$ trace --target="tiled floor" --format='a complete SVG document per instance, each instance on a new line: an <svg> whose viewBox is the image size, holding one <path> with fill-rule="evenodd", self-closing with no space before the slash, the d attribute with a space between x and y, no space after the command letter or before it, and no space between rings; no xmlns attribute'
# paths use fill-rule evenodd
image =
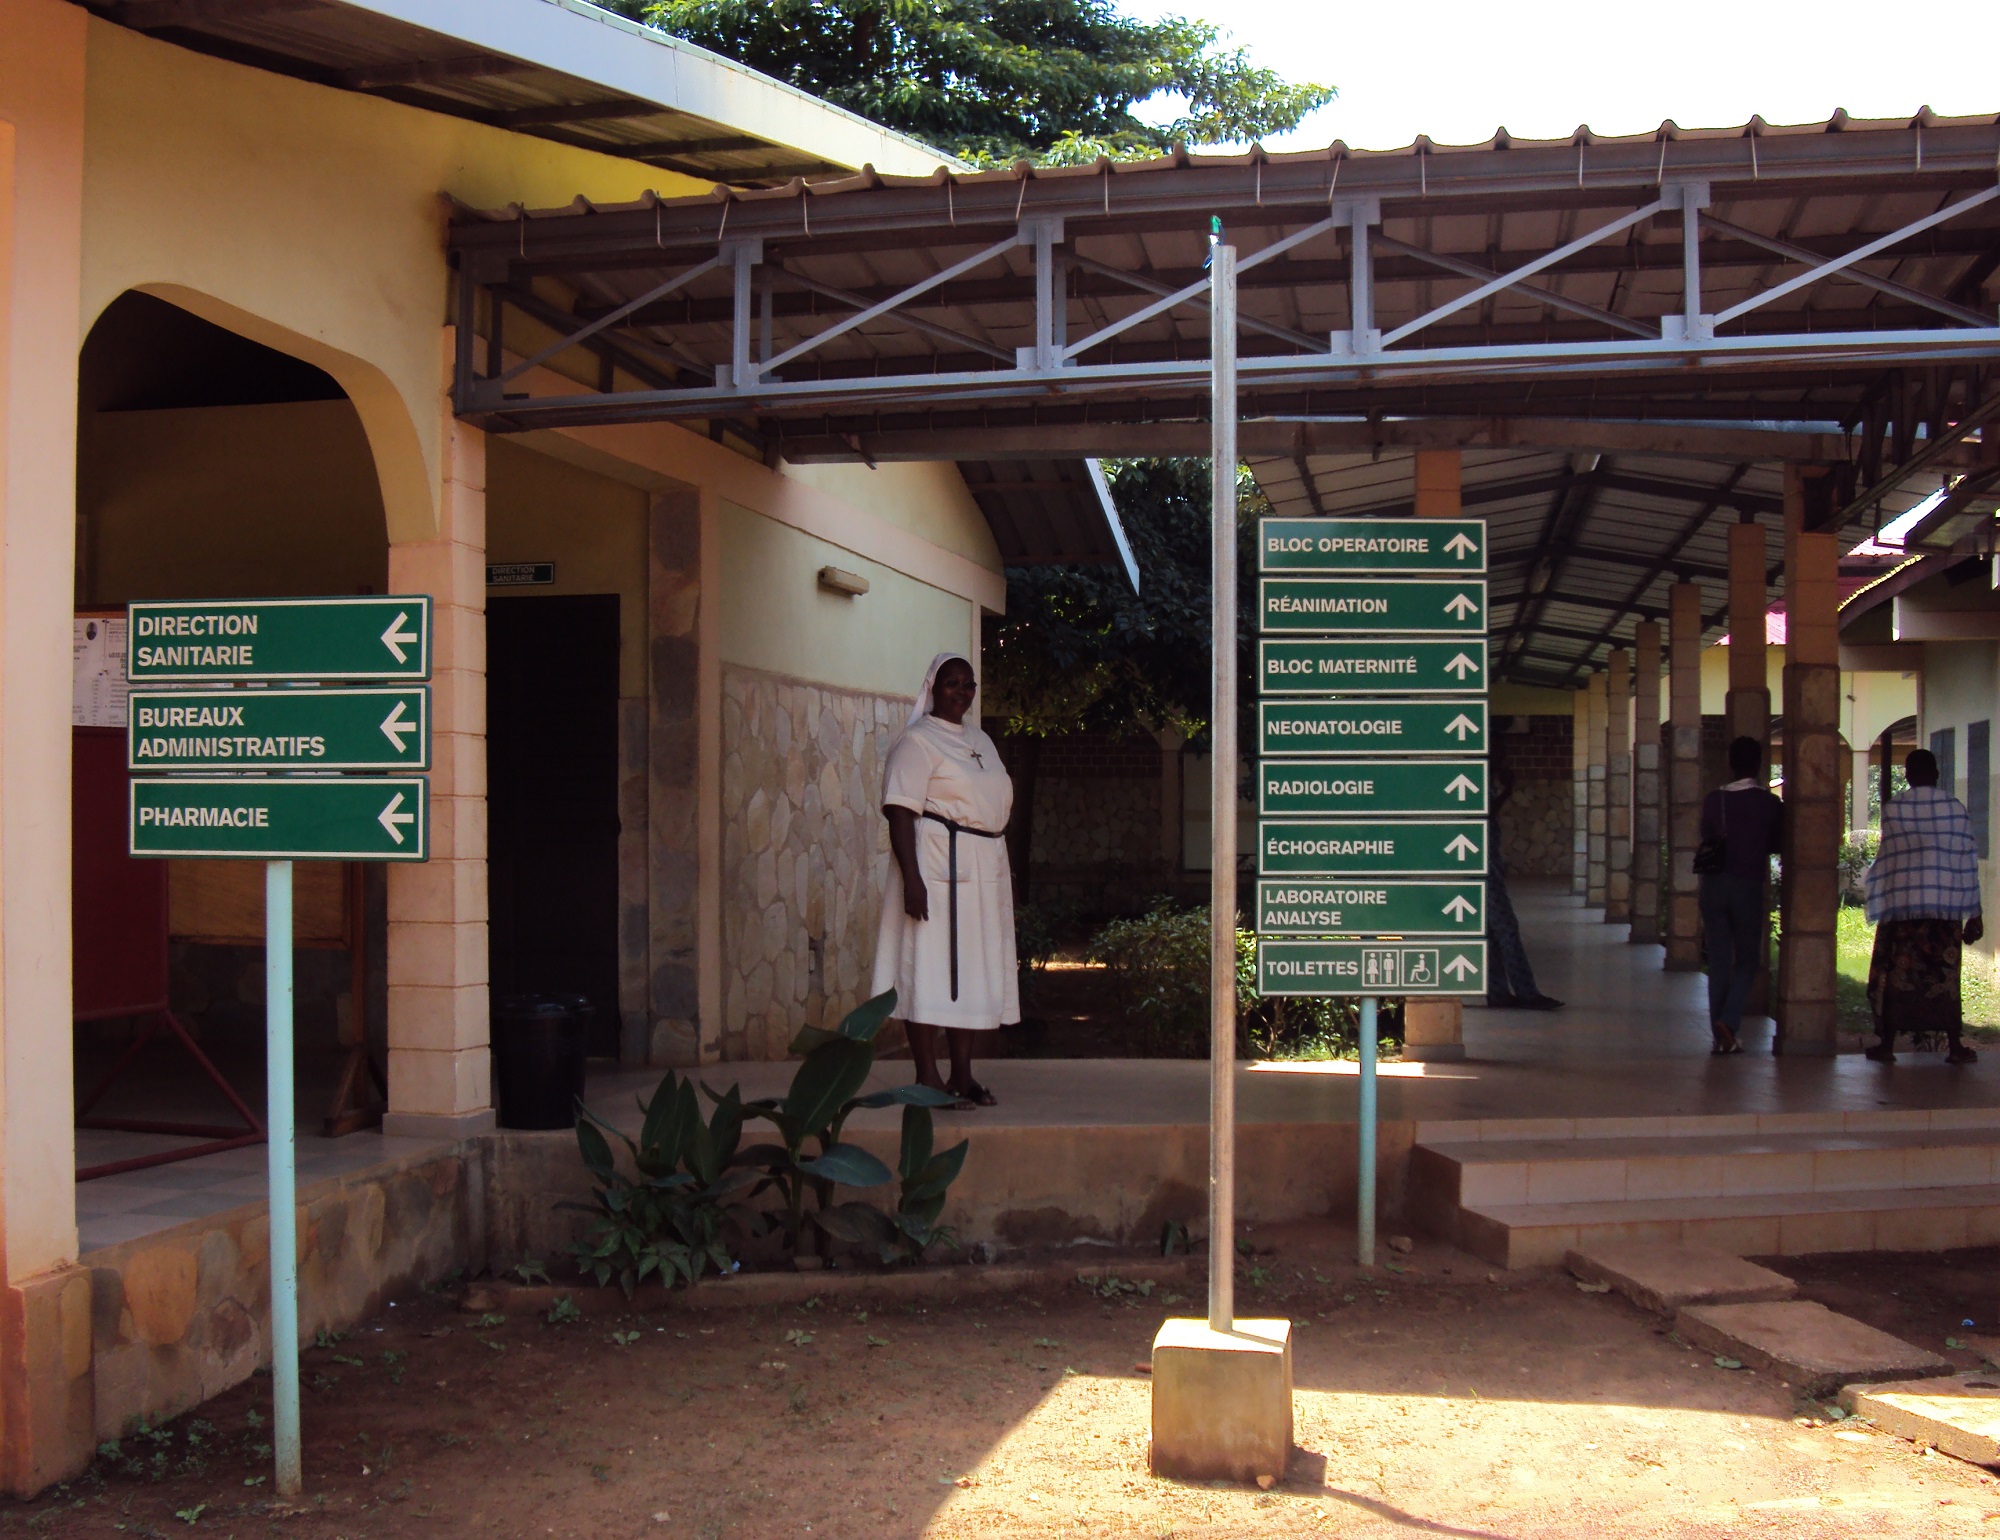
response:
<svg viewBox="0 0 2000 1540"><path fill-rule="evenodd" d="M1467 1010L1465 1063L1416 1065L1379 1083L1383 1121L1457 1122L1506 1121L1517 1139L1538 1131L1566 1138L1580 1119L1732 1117L2000 1107L2000 1055L1972 1068L1952 1069L1936 1058L1906 1054L1896 1066L1875 1065L1850 1052L1831 1059L1773 1059L1767 1022L1745 1028L1751 1052L1725 1060L1709 1057L1702 975L1663 973L1660 947L1628 945L1624 926L1607 926L1563 889L1520 883L1515 898L1542 988L1569 1003L1558 1013ZM1001 1105L950 1119L968 1130L984 1125L1202 1124L1207 1118L1207 1066L1199 1061L1001 1060L980 1067ZM78 1185L79 1222L85 1251L260 1198L266 1150L248 1148ZM1238 1070L1238 1113L1244 1122L1349 1121L1355 1116L1357 1080L1323 1066L1245 1065ZM300 1182L357 1170L424 1146L364 1132L334 1142L316 1137L318 1107L301 1108ZM657 1071L612 1071L593 1076L588 1100L619 1122L636 1122L631 1093L651 1091ZM782 1093L792 1076L790 1065L713 1066L700 1076L718 1089L735 1082L747 1097ZM80 1161L114 1158L146 1137L79 1132ZM892 1085L909 1075L907 1061L880 1065L871 1084ZM897 1112L857 1113L857 1126L892 1126Z"/></svg>

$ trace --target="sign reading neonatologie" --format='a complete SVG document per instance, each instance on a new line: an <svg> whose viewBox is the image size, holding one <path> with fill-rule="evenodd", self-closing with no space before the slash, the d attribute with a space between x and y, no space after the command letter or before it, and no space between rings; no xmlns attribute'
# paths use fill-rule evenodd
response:
<svg viewBox="0 0 2000 1540"><path fill-rule="evenodd" d="M1357 756L1395 756L1444 753L1485 754L1487 733L1486 701L1279 701L1260 702L1260 753L1265 755L1334 754Z"/></svg>
<svg viewBox="0 0 2000 1540"><path fill-rule="evenodd" d="M1266 816L1329 814L1352 815L1397 815L1455 813L1482 814L1487 808L1487 765L1483 759L1422 759L1399 762L1266 759L1259 762L1259 814Z"/></svg>
<svg viewBox="0 0 2000 1540"><path fill-rule="evenodd" d="M1482 881L1445 881L1265 879L1258 884L1256 929L1263 934L1302 936L1390 934L1400 936L1451 935L1481 936L1484 932L1485 885Z"/></svg>
<svg viewBox="0 0 2000 1540"><path fill-rule="evenodd" d="M1483 637L1451 640L1391 639L1374 640L1266 639L1260 644L1259 683L1263 695L1310 694L1315 695L1477 693L1486 690L1486 644Z"/></svg>
<svg viewBox="0 0 2000 1540"><path fill-rule="evenodd" d="M1261 569L1266 572L1352 571L1390 573L1483 573L1486 569L1484 520L1274 518L1261 520L1259 532Z"/></svg>
<svg viewBox="0 0 2000 1540"><path fill-rule="evenodd" d="M1487 869L1487 825L1484 819L1436 821L1301 820L1263 821L1258 826L1258 872L1267 876L1431 875L1436 874L1483 876Z"/></svg>
<svg viewBox="0 0 2000 1540"><path fill-rule="evenodd" d="M1448 581L1390 578L1266 578L1261 583L1262 626L1265 631L1304 634L1327 633L1400 633L1483 636L1487 628L1486 584L1482 578Z"/></svg>
<svg viewBox="0 0 2000 1540"><path fill-rule="evenodd" d="M408 596L341 596L301 599L135 602L129 606L128 673L133 682L209 682L318 680L424 680L431 672L431 602L428 595Z"/></svg>
<svg viewBox="0 0 2000 1540"><path fill-rule="evenodd" d="M1486 943L1482 940L1432 942L1304 939L1258 941L1258 991L1267 995L1403 995L1478 994L1486 992Z"/></svg>
<svg viewBox="0 0 2000 1540"><path fill-rule="evenodd" d="M399 687L134 691L128 709L128 767L135 771L320 769L325 770L424 770L429 763L429 687Z"/></svg>
<svg viewBox="0 0 2000 1540"><path fill-rule="evenodd" d="M428 855L428 783L423 777L270 777L228 776L136 779L130 782L130 850L133 856L243 858L287 860L424 861Z"/></svg>

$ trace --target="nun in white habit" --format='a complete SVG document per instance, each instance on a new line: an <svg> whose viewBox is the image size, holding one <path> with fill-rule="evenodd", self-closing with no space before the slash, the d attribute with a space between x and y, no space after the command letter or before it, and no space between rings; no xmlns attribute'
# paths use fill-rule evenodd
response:
<svg viewBox="0 0 2000 1540"><path fill-rule="evenodd" d="M1004 836L1014 790L991 738L980 729L973 708L978 691L972 665L961 655L946 652L932 660L907 723L888 753L882 802L890 830L891 860L879 929L872 993L897 990L896 1014L906 1022L919 1082L957 1095L960 1109L994 1105L995 1097L971 1075L974 1034L1020 1020L1011 875ZM938 1030L949 1042L950 1076L939 1075Z"/></svg>

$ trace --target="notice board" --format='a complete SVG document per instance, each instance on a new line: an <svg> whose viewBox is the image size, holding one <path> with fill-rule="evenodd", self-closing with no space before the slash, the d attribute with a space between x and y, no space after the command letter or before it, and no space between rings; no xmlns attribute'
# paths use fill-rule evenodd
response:
<svg viewBox="0 0 2000 1540"><path fill-rule="evenodd" d="M168 1002L168 875L165 862L135 860L127 854L125 730L121 727L73 727L72 762L72 859L73 1013L78 1020L116 1017L166 1009Z"/></svg>

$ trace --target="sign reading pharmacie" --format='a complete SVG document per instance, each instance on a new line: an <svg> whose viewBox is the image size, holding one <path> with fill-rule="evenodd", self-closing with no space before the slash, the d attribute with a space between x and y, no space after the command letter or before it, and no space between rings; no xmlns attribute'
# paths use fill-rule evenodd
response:
<svg viewBox="0 0 2000 1540"><path fill-rule="evenodd" d="M429 766L429 687L428 686L133 691L128 706L128 768L135 771L232 770L423 770Z"/></svg>
<svg viewBox="0 0 2000 1540"><path fill-rule="evenodd" d="M142 857L422 862L428 858L428 781L422 777L269 776L135 777L130 783L131 854Z"/></svg>
<svg viewBox="0 0 2000 1540"><path fill-rule="evenodd" d="M1261 994L1282 996L1383 995L1413 996L1475 994L1486 992L1487 950L1484 940L1424 941L1313 939L1260 939L1258 946L1258 989Z"/></svg>
<svg viewBox="0 0 2000 1540"><path fill-rule="evenodd" d="M128 676L134 683L347 680L426 680L431 674L431 601L429 596L371 596L138 602L128 606Z"/></svg>

